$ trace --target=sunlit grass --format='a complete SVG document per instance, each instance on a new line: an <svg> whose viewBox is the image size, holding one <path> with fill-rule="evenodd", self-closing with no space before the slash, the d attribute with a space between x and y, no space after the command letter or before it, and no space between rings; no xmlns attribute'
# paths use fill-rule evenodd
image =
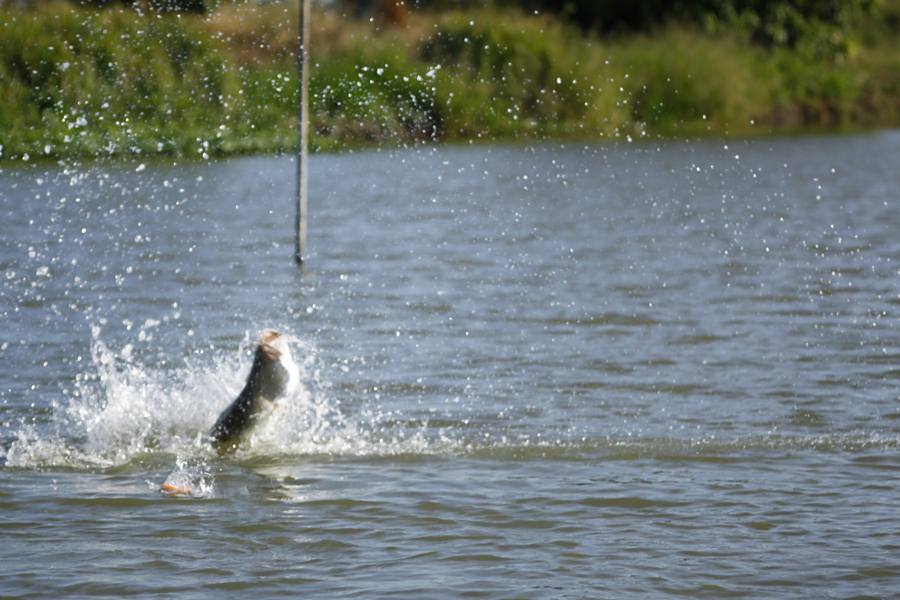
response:
<svg viewBox="0 0 900 600"><path fill-rule="evenodd" d="M849 53L839 61L818 61L784 49L764 50L736 32L703 33L684 26L669 26L652 34L601 38L548 16L509 11L480 10L439 14L413 12L401 24L352 19L334 12L317 12L313 20L311 97L314 147L332 149L352 144L397 144L444 140L756 134L809 127L891 126L900 122L900 53L892 36L868 24ZM0 8L0 151L3 157L104 155L158 153L200 156L247 152L288 151L294 146L296 117L296 6L224 3L210 15L155 15L127 9L86 10L58 3L31 10Z"/></svg>

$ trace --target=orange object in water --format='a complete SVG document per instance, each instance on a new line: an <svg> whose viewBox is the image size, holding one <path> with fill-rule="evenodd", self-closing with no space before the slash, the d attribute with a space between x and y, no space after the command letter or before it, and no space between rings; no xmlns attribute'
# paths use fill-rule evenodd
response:
<svg viewBox="0 0 900 600"><path fill-rule="evenodd" d="M160 492L165 495L170 496L187 496L192 495L192 490L187 487L181 487L165 481L164 483L160 484Z"/></svg>

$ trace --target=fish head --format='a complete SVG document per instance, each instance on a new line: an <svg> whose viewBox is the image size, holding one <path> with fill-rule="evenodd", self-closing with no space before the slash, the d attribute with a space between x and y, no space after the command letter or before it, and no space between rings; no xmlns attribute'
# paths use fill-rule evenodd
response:
<svg viewBox="0 0 900 600"><path fill-rule="evenodd" d="M284 393L289 394L296 388L299 378L299 368L295 362L291 352L290 346L286 337L274 330L267 329L262 331L260 335L259 350L265 358L274 363L279 363L283 370L275 368L284 374L286 380Z"/></svg>
<svg viewBox="0 0 900 600"><path fill-rule="evenodd" d="M263 354L271 361L280 361L282 355L285 351L289 352L287 345L280 333L268 329L261 332L259 343L259 347Z"/></svg>

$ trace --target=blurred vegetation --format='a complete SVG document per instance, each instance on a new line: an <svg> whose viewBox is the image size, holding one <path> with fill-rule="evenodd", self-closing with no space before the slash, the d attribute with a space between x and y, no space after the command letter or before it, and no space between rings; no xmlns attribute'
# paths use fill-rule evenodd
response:
<svg viewBox="0 0 900 600"><path fill-rule="evenodd" d="M892 126L900 124L900 0L685 0L624 3L598 0L495 2L489 8L467 8L457 0L420 0L414 4L348 1L314 14L311 83L313 146L330 150L350 145L450 140L722 135L751 135L808 129ZM0 157L13 158L161 153L198 156L292 150L296 139L296 5L221 2L205 14L196 14L197 4L153 1L130 3L45 3L25 9L0 4Z"/></svg>
<svg viewBox="0 0 900 600"><path fill-rule="evenodd" d="M575 23L584 29L602 32L647 32L669 23L700 26L707 31L735 30L750 37L756 42L769 47L814 48L823 55L840 52L844 49L845 35L854 19L860 17L879 17L879 0L644 0L629 2L618 0L493 0L493 6L517 7L551 12ZM484 3L473 0L415 0L417 5L436 7L445 6L475 6ZM343 0L349 4L366 4L372 0Z"/></svg>

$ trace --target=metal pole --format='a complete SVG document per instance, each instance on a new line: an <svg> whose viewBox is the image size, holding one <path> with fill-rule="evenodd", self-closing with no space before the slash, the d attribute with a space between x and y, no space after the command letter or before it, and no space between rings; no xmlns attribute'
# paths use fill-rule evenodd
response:
<svg viewBox="0 0 900 600"><path fill-rule="evenodd" d="M297 236L295 257L298 264L302 264L305 256L307 221L308 173L307 163L308 149L308 130L309 118L308 97L310 22L310 0L300 0L299 15L298 62L297 62L299 85L298 134L297 159L297 197L298 203L296 228Z"/></svg>

